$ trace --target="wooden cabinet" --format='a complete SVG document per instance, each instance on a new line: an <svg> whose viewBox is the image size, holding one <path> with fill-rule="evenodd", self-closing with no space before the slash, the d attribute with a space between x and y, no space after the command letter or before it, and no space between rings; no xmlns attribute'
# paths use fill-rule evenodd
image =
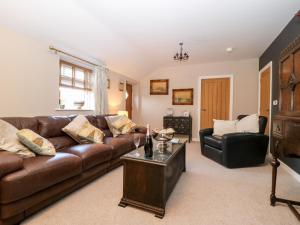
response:
<svg viewBox="0 0 300 225"><path fill-rule="evenodd" d="M277 169L280 164L277 158L282 156L287 157L300 158L300 37L293 42L281 53L280 66L279 88L280 88L279 110L278 114L274 116L272 123L273 123L272 138L273 146L272 150L273 158L271 164L273 168L272 173L272 189L270 197L271 206L275 206L276 202L286 203L298 219L300 222L300 215L295 208L294 205L300 206L300 202L276 197L276 189Z"/></svg>
<svg viewBox="0 0 300 225"><path fill-rule="evenodd" d="M279 85L280 89L280 101L279 108L280 114L284 115L295 116L300 116L300 37L293 42L281 53Z"/></svg>
<svg viewBox="0 0 300 225"><path fill-rule="evenodd" d="M192 120L191 116L187 117L179 116L181 117L171 116L165 116L163 119L163 127L166 128L172 128L175 130L176 134L188 135L189 139L189 143L191 141L192 137Z"/></svg>
<svg viewBox="0 0 300 225"><path fill-rule="evenodd" d="M279 87L280 89L279 110L278 114L274 116L273 121L273 129L272 133L273 137L273 147L272 151L274 154L277 150L278 155L287 156L293 155L300 156L300 37L293 42L285 49L281 52L280 67Z"/></svg>

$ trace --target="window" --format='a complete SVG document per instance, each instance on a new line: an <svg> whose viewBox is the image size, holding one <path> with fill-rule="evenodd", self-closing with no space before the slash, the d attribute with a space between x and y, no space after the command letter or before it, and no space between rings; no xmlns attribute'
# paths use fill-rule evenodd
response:
<svg viewBox="0 0 300 225"><path fill-rule="evenodd" d="M95 108L94 103L94 95L92 89L93 84L92 81L92 70L64 61L60 61L60 82L59 87L60 85L59 91L60 95L59 100L59 104L61 109L81 109L92 110Z"/></svg>

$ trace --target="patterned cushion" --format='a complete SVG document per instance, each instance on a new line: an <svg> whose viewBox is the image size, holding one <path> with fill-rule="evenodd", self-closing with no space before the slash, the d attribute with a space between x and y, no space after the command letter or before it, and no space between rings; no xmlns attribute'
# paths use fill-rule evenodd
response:
<svg viewBox="0 0 300 225"><path fill-rule="evenodd" d="M105 135L104 134L101 130L97 128L88 122L86 122L78 133L78 136L83 139L85 139L93 143L103 143L103 139Z"/></svg>
<svg viewBox="0 0 300 225"><path fill-rule="evenodd" d="M8 151L14 153L18 154L23 157L34 157L35 155L34 153L30 151L27 147L20 143L17 136L18 129L12 125L3 120L0 120L0 150Z"/></svg>
<svg viewBox="0 0 300 225"><path fill-rule="evenodd" d="M117 115L115 116L106 116L105 118L107 122L108 126L110 130L113 135L113 137L116 137L121 134L121 131L117 129L112 125L115 121L119 120L122 116L121 115Z"/></svg>
<svg viewBox="0 0 300 225"><path fill-rule="evenodd" d="M137 125L133 122L130 120L129 121L127 124L122 127L122 129L121 133L124 134L125 134L135 131L135 128L137 128Z"/></svg>
<svg viewBox="0 0 300 225"><path fill-rule="evenodd" d="M29 129L23 129L19 131L18 130L17 135L20 141L21 142L34 152L40 155L55 155L56 153L56 151L52 143L50 142L46 139L37 134L31 130Z"/></svg>
<svg viewBox="0 0 300 225"><path fill-rule="evenodd" d="M85 123L89 122L86 117L82 115L79 115L71 121L68 125L61 129L77 142L81 144L84 144L91 143L87 140L79 137L78 134L81 130Z"/></svg>
<svg viewBox="0 0 300 225"><path fill-rule="evenodd" d="M118 135L121 134L126 134L130 132L134 131L134 129L138 126L133 122L128 118L128 117L124 115L119 115L121 116L116 116L112 118L108 118L110 119L110 125L108 121L108 123L111 128L112 126L112 132L113 134L113 130L117 130Z"/></svg>

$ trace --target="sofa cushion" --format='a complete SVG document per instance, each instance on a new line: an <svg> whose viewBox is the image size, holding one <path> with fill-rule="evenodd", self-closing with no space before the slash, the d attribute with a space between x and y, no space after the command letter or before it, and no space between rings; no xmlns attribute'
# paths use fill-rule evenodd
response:
<svg viewBox="0 0 300 225"><path fill-rule="evenodd" d="M96 125L99 129L103 130L105 130L109 129L107 122L104 115L98 115L97 117L96 115L97 125Z"/></svg>
<svg viewBox="0 0 300 225"><path fill-rule="evenodd" d="M20 130L21 129L30 129L34 131L34 132L38 132L38 122L36 118L32 117L3 117L5 118L0 118L2 119L16 127L16 128Z"/></svg>
<svg viewBox="0 0 300 225"><path fill-rule="evenodd" d="M4 151L0 151L0 178L10 173L14 172L23 168L23 159L17 155L15 154Z"/></svg>
<svg viewBox="0 0 300 225"><path fill-rule="evenodd" d="M36 117L39 125L39 134L44 137L47 138L62 136L66 135L65 134L62 130L62 128L69 124L71 122L71 118L64 116L46 116L44 117Z"/></svg>
<svg viewBox="0 0 300 225"><path fill-rule="evenodd" d="M207 145L220 149L222 149L222 137L218 137L210 135L206 136L204 138L204 144Z"/></svg>
<svg viewBox="0 0 300 225"><path fill-rule="evenodd" d="M92 125L97 127L98 122L96 117L91 115L86 116L87 119Z"/></svg>
<svg viewBox="0 0 300 225"><path fill-rule="evenodd" d="M63 149L62 151L68 153L74 154L82 159L82 164L83 170L87 170L94 166L102 163L107 162L112 159L112 149L110 146L103 144L83 144L81 145L77 145Z"/></svg>
<svg viewBox="0 0 300 225"><path fill-rule="evenodd" d="M78 144L77 142L70 137L68 136L62 136L58 137L48 138L49 141L54 145L55 149L59 151L60 150L67 147L73 146Z"/></svg>
<svg viewBox="0 0 300 225"><path fill-rule="evenodd" d="M74 176L78 175L82 172L81 159L73 154L63 153L57 153L54 157L46 156L39 156L31 158L27 158L23 160L23 169L10 174L4 177L0 181L0 203L9 203L26 197L32 194L56 184Z"/></svg>
<svg viewBox="0 0 300 225"><path fill-rule="evenodd" d="M111 146L112 148L112 159L114 159L121 156L122 155L127 153L132 150L132 142L130 139L117 137L116 138L112 137L105 137L104 139L104 143Z"/></svg>

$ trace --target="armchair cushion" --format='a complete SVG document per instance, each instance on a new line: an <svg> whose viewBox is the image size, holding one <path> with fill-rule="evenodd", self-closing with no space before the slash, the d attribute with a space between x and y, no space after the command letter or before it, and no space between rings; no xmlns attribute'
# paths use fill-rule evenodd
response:
<svg viewBox="0 0 300 225"><path fill-rule="evenodd" d="M199 131L200 141L201 148L201 152L203 153L204 145L204 137L208 135L212 135L213 133L213 128L205 128L207 129L203 129Z"/></svg>
<svg viewBox="0 0 300 225"><path fill-rule="evenodd" d="M205 144L219 149L220 151L222 148L222 137L213 136L211 135L207 135L209 136L205 136L204 139Z"/></svg>

